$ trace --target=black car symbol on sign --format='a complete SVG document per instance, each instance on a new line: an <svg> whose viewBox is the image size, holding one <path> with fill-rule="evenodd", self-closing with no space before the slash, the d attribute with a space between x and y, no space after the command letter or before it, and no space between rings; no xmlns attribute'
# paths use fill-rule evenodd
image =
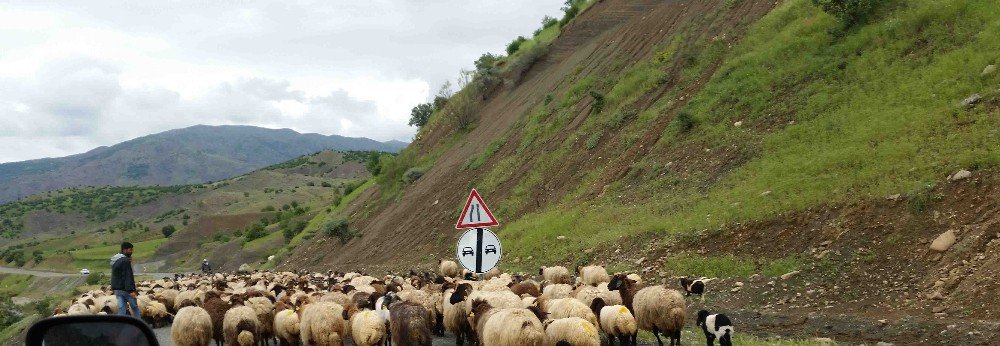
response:
<svg viewBox="0 0 1000 346"><path fill-rule="evenodd" d="M462 251L462 256L471 256L475 254L475 253L472 247L464 247Z"/></svg>
<svg viewBox="0 0 1000 346"><path fill-rule="evenodd" d="M489 253L496 254L497 252L497 250L495 245L487 245L484 252L487 254L491 254Z"/></svg>

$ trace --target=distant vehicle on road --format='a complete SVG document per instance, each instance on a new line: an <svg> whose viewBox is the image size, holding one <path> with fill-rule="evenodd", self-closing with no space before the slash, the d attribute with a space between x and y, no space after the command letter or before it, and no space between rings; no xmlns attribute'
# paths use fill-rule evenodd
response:
<svg viewBox="0 0 1000 346"><path fill-rule="evenodd" d="M88 269L85 268L80 270L80 274L85 275L89 275L90 273L89 269Z"/></svg>

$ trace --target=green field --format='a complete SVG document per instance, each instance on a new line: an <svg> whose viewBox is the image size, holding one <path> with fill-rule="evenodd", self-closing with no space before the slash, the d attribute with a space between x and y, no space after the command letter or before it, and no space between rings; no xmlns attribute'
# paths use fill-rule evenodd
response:
<svg viewBox="0 0 1000 346"><path fill-rule="evenodd" d="M80 250L70 251L74 265L78 268L87 268L92 271L110 271L109 259L120 251L120 243L111 245ZM167 238L161 238L147 241L133 243L134 247L133 254L133 262L140 262L149 259L155 252L157 248L167 240Z"/></svg>

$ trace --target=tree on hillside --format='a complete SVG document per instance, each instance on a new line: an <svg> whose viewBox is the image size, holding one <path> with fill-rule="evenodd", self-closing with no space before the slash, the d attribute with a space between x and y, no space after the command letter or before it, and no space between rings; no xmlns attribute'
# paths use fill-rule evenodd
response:
<svg viewBox="0 0 1000 346"><path fill-rule="evenodd" d="M166 237L170 237L172 234L176 232L176 229L174 225L170 224L165 226L161 229L162 234Z"/></svg>
<svg viewBox="0 0 1000 346"><path fill-rule="evenodd" d="M477 82L477 86L484 99L486 98L486 93L493 87L498 84L500 80L499 73L499 69L496 64L501 61L504 57L490 53L485 53L474 62L475 68L475 75L473 80Z"/></svg>
<svg viewBox="0 0 1000 346"><path fill-rule="evenodd" d="M452 97L453 93L451 89L451 81L446 81L440 88L438 92L433 101L433 107L436 111L444 108L448 101Z"/></svg>
<svg viewBox="0 0 1000 346"><path fill-rule="evenodd" d="M433 105L429 103L425 103L416 105L411 111L411 117L409 121L409 125L412 126L423 127L428 121L430 116L434 110Z"/></svg>

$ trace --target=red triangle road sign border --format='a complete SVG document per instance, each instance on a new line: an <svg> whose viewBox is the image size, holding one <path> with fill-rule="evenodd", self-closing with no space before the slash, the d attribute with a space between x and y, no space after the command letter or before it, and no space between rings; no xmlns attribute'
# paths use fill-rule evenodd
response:
<svg viewBox="0 0 1000 346"><path fill-rule="evenodd" d="M476 189L472 189L458 221L455 227L457 229L475 228L482 227L497 226L499 224L479 194ZM478 201L489 218L490 221L478 223L463 223L466 217L474 197Z"/></svg>

